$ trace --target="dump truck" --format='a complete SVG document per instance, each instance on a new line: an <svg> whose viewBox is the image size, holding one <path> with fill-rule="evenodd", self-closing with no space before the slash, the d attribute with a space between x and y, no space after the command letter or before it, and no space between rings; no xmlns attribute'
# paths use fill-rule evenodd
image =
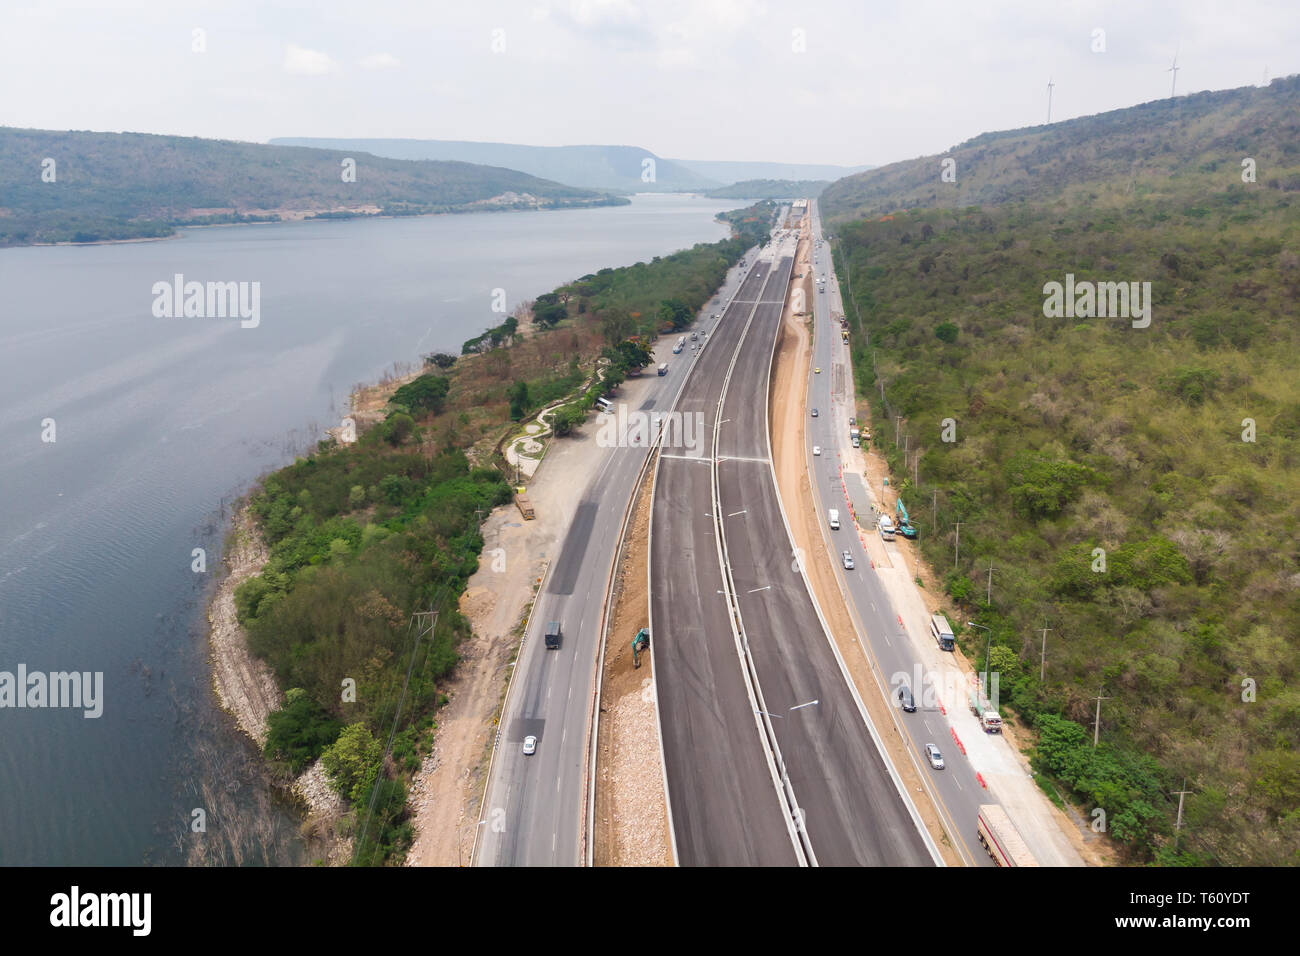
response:
<svg viewBox="0 0 1300 956"><path fill-rule="evenodd" d="M528 497L520 491L515 494L515 502L522 516L526 520L531 520L535 518L534 510Z"/></svg>
<svg viewBox="0 0 1300 956"><path fill-rule="evenodd" d="M968 699L971 711L979 719L982 729L987 733L1000 733L1002 728L1002 722L999 714L980 688L976 687L969 691Z"/></svg>
<svg viewBox="0 0 1300 956"><path fill-rule="evenodd" d="M979 839L997 865L1008 867L1035 867L1039 865L1003 808L998 805L981 805L978 810L977 829Z"/></svg>

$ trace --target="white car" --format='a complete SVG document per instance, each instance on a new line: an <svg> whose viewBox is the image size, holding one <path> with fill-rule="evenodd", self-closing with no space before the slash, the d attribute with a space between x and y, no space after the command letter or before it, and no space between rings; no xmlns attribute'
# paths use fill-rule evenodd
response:
<svg viewBox="0 0 1300 956"><path fill-rule="evenodd" d="M821 450L821 446L817 445L814 445L812 450L813 456L820 456L822 452Z"/></svg>
<svg viewBox="0 0 1300 956"><path fill-rule="evenodd" d="M537 737L533 735L530 735L525 737L522 750L524 755L532 755L535 753L537 744Z"/></svg>
<svg viewBox="0 0 1300 956"><path fill-rule="evenodd" d="M933 769L938 770L944 769L945 764L941 753L938 747L932 743L927 743L924 748L927 759Z"/></svg>
<svg viewBox="0 0 1300 956"><path fill-rule="evenodd" d="M845 570L853 570L855 566L853 558L849 551L844 550L841 555L842 563Z"/></svg>

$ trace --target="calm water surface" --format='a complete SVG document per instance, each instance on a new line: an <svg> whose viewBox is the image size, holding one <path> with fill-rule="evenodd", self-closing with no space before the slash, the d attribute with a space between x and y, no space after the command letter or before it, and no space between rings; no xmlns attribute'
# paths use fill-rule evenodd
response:
<svg viewBox="0 0 1300 956"><path fill-rule="evenodd" d="M270 797L251 746L215 707L206 664L205 605L217 573L227 502L339 421L351 387L432 350L450 350L503 318L491 312L493 289L505 289L508 307L583 274L660 255L726 235L714 213L738 205L684 196L643 196L629 206L602 209L200 229L170 241L85 247L0 250L0 670L103 672L103 715L87 720L81 710L0 709L0 864L301 863L306 859L293 816ZM188 280L260 282L260 326L242 329L237 319L155 318L152 286L179 273ZM207 810L207 835L190 833L191 811ZM206 575L190 570L195 547L209 555ZM53 418L55 442L41 441L44 420Z"/></svg>

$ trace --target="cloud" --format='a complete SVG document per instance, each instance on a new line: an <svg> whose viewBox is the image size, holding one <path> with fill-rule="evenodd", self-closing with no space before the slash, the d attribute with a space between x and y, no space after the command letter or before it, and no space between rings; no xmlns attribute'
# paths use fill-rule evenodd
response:
<svg viewBox="0 0 1300 956"><path fill-rule="evenodd" d="M337 64L325 53L304 48L290 43L287 48L282 67L283 72L298 75L322 75L334 72L337 68Z"/></svg>
<svg viewBox="0 0 1300 956"><path fill-rule="evenodd" d="M363 69L379 71L400 69L401 64L400 59L386 51L366 56L358 62Z"/></svg>

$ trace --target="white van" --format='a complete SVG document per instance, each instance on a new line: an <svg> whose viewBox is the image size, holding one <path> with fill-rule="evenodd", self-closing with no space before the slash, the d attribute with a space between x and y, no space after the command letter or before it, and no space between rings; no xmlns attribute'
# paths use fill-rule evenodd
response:
<svg viewBox="0 0 1300 956"><path fill-rule="evenodd" d="M829 508L827 514L829 527L833 530L840 530L840 525L838 510Z"/></svg>
<svg viewBox="0 0 1300 956"><path fill-rule="evenodd" d="M879 531L883 540L888 541L894 540L895 529L891 519L887 514L882 514L879 519L878 525Z"/></svg>

